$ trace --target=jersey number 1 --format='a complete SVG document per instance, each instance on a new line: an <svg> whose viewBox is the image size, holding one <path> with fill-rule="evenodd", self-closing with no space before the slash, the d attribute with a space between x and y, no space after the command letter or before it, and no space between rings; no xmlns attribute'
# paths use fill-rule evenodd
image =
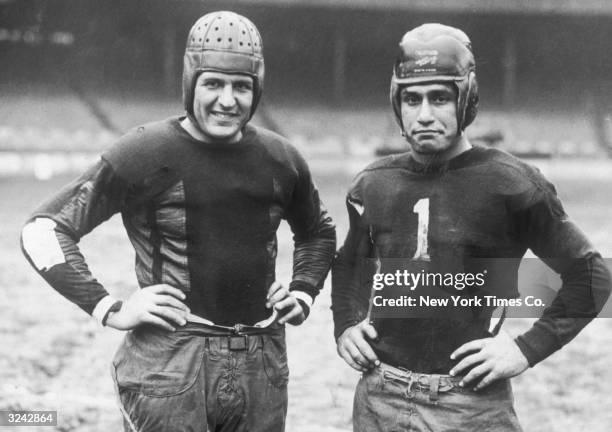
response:
<svg viewBox="0 0 612 432"><path fill-rule="evenodd" d="M429 261L430 259L428 252L428 235L429 213L429 198L422 198L413 206L413 212L418 214L417 242L417 247L413 259L418 260Z"/></svg>

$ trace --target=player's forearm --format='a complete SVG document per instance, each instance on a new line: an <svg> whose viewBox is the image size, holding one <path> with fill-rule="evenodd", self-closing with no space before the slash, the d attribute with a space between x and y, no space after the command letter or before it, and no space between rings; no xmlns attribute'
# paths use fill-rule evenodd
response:
<svg viewBox="0 0 612 432"><path fill-rule="evenodd" d="M91 274L77 244L81 237L93 229L120 209L128 190L128 184L117 176L109 163L101 159L76 180L62 188L59 192L37 208L26 223L22 231L21 243L23 252L30 263L45 280L62 295L91 315L102 299L108 296L108 292Z"/></svg>
<svg viewBox="0 0 612 432"><path fill-rule="evenodd" d="M290 199L285 208L286 219L289 224L294 235L293 276L290 289L304 292L314 299L322 288L326 277L329 272L336 248L336 234L333 222L320 199L318 191L312 180L307 164L297 152L293 161L298 174L296 183Z"/></svg>
<svg viewBox="0 0 612 432"><path fill-rule="evenodd" d="M295 232L293 262L293 276L290 290L304 292L313 299L317 296L322 287L331 266L335 252L336 244L335 228L330 218L324 210L320 209L313 213L318 215L316 222L308 229Z"/></svg>
<svg viewBox="0 0 612 432"><path fill-rule="evenodd" d="M34 268L55 290L89 314L93 313L94 309L102 299L108 296L108 292L104 288L91 274L85 261L75 241L66 233L61 230L51 219L38 218L24 226L22 233L21 243L23 253Z"/></svg>
<svg viewBox="0 0 612 432"><path fill-rule="evenodd" d="M325 234L325 235L309 241L299 241L295 243L293 265L293 280L291 288L303 291L315 298L318 294L330 269L335 251L335 234L333 231Z"/></svg>
<svg viewBox="0 0 612 432"><path fill-rule="evenodd" d="M355 277L357 270L354 262L347 256L346 247L339 250L332 267L332 309L334 321L334 332L336 339L348 328L362 321L366 318L368 308L369 294L360 292L359 286L356 282Z"/></svg>
<svg viewBox="0 0 612 432"><path fill-rule="evenodd" d="M610 294L611 284L610 272L599 254L590 254L587 258L574 260L566 273L562 274L563 284L557 295L550 306L544 311L543 315L530 330L519 337L515 340L532 367L569 342L601 311Z"/></svg>

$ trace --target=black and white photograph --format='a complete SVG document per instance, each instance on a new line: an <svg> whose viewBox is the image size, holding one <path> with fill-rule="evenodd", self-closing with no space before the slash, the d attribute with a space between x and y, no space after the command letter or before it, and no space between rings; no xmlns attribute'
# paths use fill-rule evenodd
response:
<svg viewBox="0 0 612 432"><path fill-rule="evenodd" d="M0 326L0 431L124 432L465 432L608 432L612 427L612 300L612 55L612 2L601 0L0 0Z"/></svg>

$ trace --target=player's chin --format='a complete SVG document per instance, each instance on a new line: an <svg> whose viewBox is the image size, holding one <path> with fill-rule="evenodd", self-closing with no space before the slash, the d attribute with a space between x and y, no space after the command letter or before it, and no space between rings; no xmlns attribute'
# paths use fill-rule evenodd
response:
<svg viewBox="0 0 612 432"><path fill-rule="evenodd" d="M425 140L419 140L411 143L411 147L414 152L423 155L434 155L440 151L439 147L435 141Z"/></svg>
<svg viewBox="0 0 612 432"><path fill-rule="evenodd" d="M209 132L211 136L218 140L230 140L236 136L239 132L242 126L236 122L235 122L231 124L215 125L209 128Z"/></svg>

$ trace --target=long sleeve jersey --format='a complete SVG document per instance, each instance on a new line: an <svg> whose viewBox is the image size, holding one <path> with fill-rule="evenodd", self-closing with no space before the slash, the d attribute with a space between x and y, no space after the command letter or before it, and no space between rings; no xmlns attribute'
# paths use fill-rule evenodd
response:
<svg viewBox="0 0 612 432"><path fill-rule="evenodd" d="M347 196L350 229L332 269L332 304L336 338L346 329L368 317L378 331L379 338L371 343L381 361L422 373L448 373L454 364L448 356L467 341L492 336L488 331L493 308L475 308L471 319L389 317L378 313L371 303L372 277L365 276L372 260L408 259L417 262L423 272L448 269L460 273L470 259L502 259L511 264L504 266L505 275L497 278L496 294L504 298L517 298L516 274L521 258L529 248L562 277L562 285L554 300L530 329L515 340L532 366L572 339L599 311L610 292L610 274L601 257L578 228L567 217L553 187L536 169L508 154L497 150L475 147L440 165L425 166L415 161L409 153L389 157L373 163L356 177Z"/></svg>
<svg viewBox="0 0 612 432"><path fill-rule="evenodd" d="M290 289L304 300L313 300L322 287L335 252L335 229L322 205L305 161L285 139L267 130L247 125L239 142L230 144L210 144L193 139L180 125L180 117L137 127L125 135L90 169L37 209L28 220L22 235L22 244L25 254L36 269L56 290L90 314L109 293L91 274L77 246L79 239L118 211L136 254L135 269L138 282L141 287L164 283L180 289L186 294L185 303L193 313L221 325L253 324L268 317L270 311L265 308L267 290L275 278L276 232L282 218L287 220L294 235L294 267Z"/></svg>

